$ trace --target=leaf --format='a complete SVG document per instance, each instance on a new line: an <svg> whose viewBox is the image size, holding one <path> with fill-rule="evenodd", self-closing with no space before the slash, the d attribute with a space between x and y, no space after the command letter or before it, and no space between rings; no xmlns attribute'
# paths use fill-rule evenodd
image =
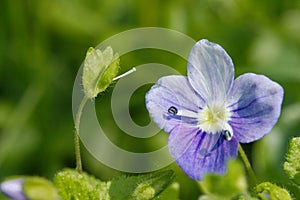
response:
<svg viewBox="0 0 300 200"><path fill-rule="evenodd" d="M169 185L166 189L153 199L154 200L178 200L179 198L179 185L176 181L174 184L173 182L170 186Z"/></svg>
<svg viewBox="0 0 300 200"><path fill-rule="evenodd" d="M11 200L11 198L8 198L8 197L1 193L0 194L0 200Z"/></svg>
<svg viewBox="0 0 300 200"><path fill-rule="evenodd" d="M290 142L288 150L286 154L286 160L283 165L283 167L285 171L292 180L299 185L300 185L300 137L294 137Z"/></svg>
<svg viewBox="0 0 300 200"><path fill-rule="evenodd" d="M255 191L259 199L266 200L272 199L273 200L290 200L292 199L288 191L276 185L269 182L266 182L262 183L257 186L256 185Z"/></svg>
<svg viewBox="0 0 300 200"><path fill-rule="evenodd" d="M57 188L58 189L58 193L61 197L64 200L77 200L84 199L95 200L99 200L100 191L105 192L105 187L108 187L99 181L101 180L99 180L92 176L84 172L83 173L79 173L75 170L71 169L64 169L64 170L56 174L54 178L54 184Z"/></svg>
<svg viewBox="0 0 300 200"><path fill-rule="evenodd" d="M86 53L86 57L84 61L83 73L82 78L82 82L85 94L89 98L95 98L99 93L103 91L109 86L113 79L117 75L119 68L119 58L118 54L113 54L113 51L111 47L107 47L103 52L101 50L90 47Z"/></svg>
<svg viewBox="0 0 300 200"><path fill-rule="evenodd" d="M244 170L242 164L237 160L234 161L230 161L228 167L228 173L223 176L218 175L214 174L210 174L206 175L203 182L199 182L199 184L204 192L208 194L213 194L219 196L228 198L240 194L246 194L247 192L247 183Z"/></svg>
<svg viewBox="0 0 300 200"><path fill-rule="evenodd" d="M112 181L109 192L110 196L112 200L145 200L152 199L164 190L172 181L174 177L174 172L170 170L166 171L135 176L127 177L120 177Z"/></svg>

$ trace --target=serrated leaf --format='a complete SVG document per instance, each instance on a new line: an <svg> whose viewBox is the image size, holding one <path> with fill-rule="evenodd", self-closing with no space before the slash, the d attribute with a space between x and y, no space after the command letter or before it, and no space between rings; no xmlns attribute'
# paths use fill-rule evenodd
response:
<svg viewBox="0 0 300 200"><path fill-rule="evenodd" d="M174 177L174 172L170 170L166 171L135 176L127 177L120 177L112 181L109 192L110 196L112 200L145 200L152 199L165 189L172 181Z"/></svg>
<svg viewBox="0 0 300 200"><path fill-rule="evenodd" d="M298 184L300 184L300 137L295 137L290 141L288 150L286 154L286 160L283 165L283 167L285 171L291 179L292 179Z"/></svg>
<svg viewBox="0 0 300 200"><path fill-rule="evenodd" d="M233 161L233 160L229 162L228 167L228 173L223 176L218 175L214 174L210 174L206 175L203 182L199 182L199 184L204 192L208 194L214 194L215 196L219 196L228 198L239 194L246 194L247 192L247 183L245 175L244 169L241 163L237 160Z"/></svg>
<svg viewBox="0 0 300 200"><path fill-rule="evenodd" d="M99 200L100 193L103 188L100 181L94 177L84 172L83 173L79 173L75 170L71 169L64 169L64 170L56 174L54 178L54 184L57 188L59 194L63 200L82 200L86 199L93 200Z"/></svg>
<svg viewBox="0 0 300 200"><path fill-rule="evenodd" d="M266 200L272 199L273 200L290 200L292 199L288 191L276 185L269 182L266 182L262 183L257 186L256 185L255 191L259 199Z"/></svg>
<svg viewBox="0 0 300 200"><path fill-rule="evenodd" d="M109 86L113 79L117 75L119 68L119 58L118 53L114 55L111 47L107 47L103 52L101 50L90 47L87 51L83 69L82 82L85 94L89 98L95 98L99 93L103 91Z"/></svg>

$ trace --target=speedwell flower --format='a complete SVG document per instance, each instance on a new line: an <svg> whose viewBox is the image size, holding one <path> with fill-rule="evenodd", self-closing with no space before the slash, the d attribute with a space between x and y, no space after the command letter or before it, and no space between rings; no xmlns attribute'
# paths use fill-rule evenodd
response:
<svg viewBox="0 0 300 200"><path fill-rule="evenodd" d="M153 120L157 123L159 127L170 133L168 142L171 155L173 156L180 167L192 178L198 180L202 180L205 174L210 173L224 174L226 171L226 162L236 157L238 149L238 143L248 143L257 140L261 138L270 131L277 121L280 114L283 97L283 90L281 86L262 75L247 73L234 80L234 67L231 59L222 47L217 44L204 40L199 40L192 49L188 59L187 76L173 75L160 78L157 82L146 95L146 105Z"/></svg>
<svg viewBox="0 0 300 200"><path fill-rule="evenodd" d="M7 181L0 183L0 192L2 192L9 197L16 200L27 200L27 199L23 191L23 188L25 180L21 178L16 179L8 180Z"/></svg>

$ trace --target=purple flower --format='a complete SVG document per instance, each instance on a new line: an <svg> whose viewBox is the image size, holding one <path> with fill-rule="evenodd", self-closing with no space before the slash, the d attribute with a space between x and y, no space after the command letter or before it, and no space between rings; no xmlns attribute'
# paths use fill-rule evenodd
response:
<svg viewBox="0 0 300 200"><path fill-rule="evenodd" d="M23 187L25 180L20 178L18 179L14 179L5 181L1 183L0 184L0 192L2 192L9 197L15 200L27 200L27 199L24 194L23 189Z"/></svg>
<svg viewBox="0 0 300 200"><path fill-rule="evenodd" d="M192 178L198 180L202 180L207 173L225 174L227 161L236 157L238 149L238 143L247 143L252 142L261 138L270 131L277 121L280 114L283 97L283 87L264 76L248 73L240 76L234 80L234 67L231 59L222 47L217 44L204 40L200 40L192 49L188 59L187 76L173 75L160 78L157 82L146 95L146 105L153 120L157 123L159 127L170 133L168 142L171 155L173 156L180 167Z"/></svg>

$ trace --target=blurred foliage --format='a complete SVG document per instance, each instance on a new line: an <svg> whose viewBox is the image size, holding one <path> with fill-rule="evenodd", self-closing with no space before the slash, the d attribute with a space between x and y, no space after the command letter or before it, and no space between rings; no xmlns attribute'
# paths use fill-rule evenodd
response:
<svg viewBox="0 0 300 200"><path fill-rule="evenodd" d="M228 171L226 175L222 176L214 174L210 174L206 175L203 181L204 182L199 182L199 185L205 194L212 195L217 195L226 199L230 199L238 195L246 195L248 191L248 187L246 178L245 177L245 173L242 165L241 162L235 161L230 161L228 165ZM201 197L204 198L206 197Z"/></svg>
<svg viewBox="0 0 300 200"><path fill-rule="evenodd" d="M147 26L165 27L183 32L196 40L206 38L223 46L235 62L236 75L250 71L266 75L283 85L285 93L282 115L276 127L262 140L244 146L251 159L258 177L263 181L268 180L283 186L293 192L293 185L288 184L287 177L282 168L289 138L300 134L300 94L299 89L300 77L300 0L283 1L279 0L187 0L183 1L105 0L45 0L41 1L33 0L2 0L0 18L0 180L9 175L24 174L51 177L58 170L64 167L74 167L73 138L74 127L72 113L71 100L73 81L89 47L94 46L114 34L133 28ZM147 152L167 143L167 135L162 133L146 141L125 136L114 123L109 106L102 106L98 114L104 127L112 133L109 138L121 147L139 152ZM140 50L121 57L121 71L126 71L133 66L150 62L164 63L185 74L186 62L172 55L154 50ZM180 187L181 199L197 199L201 192L195 182L191 180L173 163L169 168L175 169ZM145 86L136 92L130 106L130 110L134 120L141 124L147 124L149 118L144 105L144 94L150 86ZM84 169L98 177L106 180L116 176L118 172L104 166L84 151ZM111 87L96 99L97 108L101 105L110 105ZM300 196L295 191L293 196Z"/></svg>
<svg viewBox="0 0 300 200"><path fill-rule="evenodd" d="M10 177L0 184L0 200L4 200L7 199L5 195L17 200L25 199L32 200L135 200L166 199L174 200L178 199L179 189L178 183L172 183L175 176L173 170L168 170L145 174L141 174L134 176L121 176L108 182L102 181L85 172L79 173L77 170L65 168L54 175L53 183L45 179L46 178L25 176L21 177Z"/></svg>

